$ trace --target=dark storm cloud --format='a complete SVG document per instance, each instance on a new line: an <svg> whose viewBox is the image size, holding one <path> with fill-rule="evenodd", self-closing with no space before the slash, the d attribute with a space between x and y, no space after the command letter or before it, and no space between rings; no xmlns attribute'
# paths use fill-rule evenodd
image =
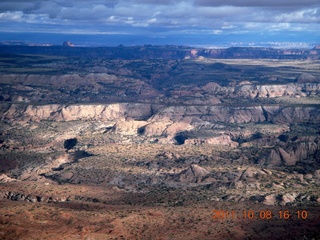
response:
<svg viewBox="0 0 320 240"><path fill-rule="evenodd" d="M96 0L91 1L81 0L54 0L50 1L44 0L31 0L27 1L13 0L0 2L0 30L9 31L22 31L18 28L43 31L44 27L47 31L84 32L88 31L101 33L113 31L120 33L135 33L141 31L157 32L162 31L181 33L210 33L214 34L259 31L279 31L283 30L298 31L318 31L320 19L320 0L267 0L189 0L185 1L177 0ZM13 30L12 25L17 26Z"/></svg>
<svg viewBox="0 0 320 240"><path fill-rule="evenodd" d="M12 11L25 11L31 9L35 9L38 4L39 7L39 3L31 1L4 1L0 2L0 10L1 12Z"/></svg>

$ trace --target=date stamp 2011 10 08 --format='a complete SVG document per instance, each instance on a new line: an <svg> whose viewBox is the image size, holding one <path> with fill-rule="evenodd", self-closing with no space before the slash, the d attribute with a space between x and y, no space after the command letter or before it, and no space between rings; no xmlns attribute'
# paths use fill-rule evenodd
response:
<svg viewBox="0 0 320 240"><path fill-rule="evenodd" d="M281 210L277 211L265 210L256 211L250 210L245 210L237 212L233 210L213 210L212 213L212 219L216 220L217 219L223 220L226 219L252 219L270 220L275 218L280 219L286 220L291 219L297 219L306 220L308 217L308 212L305 210L298 210L293 212L288 210Z"/></svg>

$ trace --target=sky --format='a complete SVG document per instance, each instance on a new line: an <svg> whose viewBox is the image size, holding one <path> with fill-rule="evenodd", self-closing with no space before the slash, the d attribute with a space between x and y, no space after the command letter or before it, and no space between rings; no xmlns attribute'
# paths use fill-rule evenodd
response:
<svg viewBox="0 0 320 240"><path fill-rule="evenodd" d="M240 43L269 42L278 43L299 42L311 44L320 43L320 0L192 0L188 1L172 0L95 0L91 1L77 0L29 0L24 1L18 0L0 0L0 41L45 41L58 42L64 40L73 41L75 45L99 44L112 45L123 44L127 45L142 44L164 44L207 45Z"/></svg>

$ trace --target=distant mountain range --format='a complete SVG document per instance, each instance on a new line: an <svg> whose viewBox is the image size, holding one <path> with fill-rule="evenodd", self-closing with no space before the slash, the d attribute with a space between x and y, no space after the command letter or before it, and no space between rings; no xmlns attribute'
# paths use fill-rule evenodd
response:
<svg viewBox="0 0 320 240"><path fill-rule="evenodd" d="M27 45L20 42L16 44L0 44L0 54L35 54L54 55L67 56L88 57L92 58L99 57L123 59L133 59L137 58L144 59L156 59L160 58L165 59L200 58L222 58L226 59L231 58L239 59L243 58L250 59L262 58L267 59L301 59L316 60L320 59L320 46L316 46L312 49L280 49L261 47L234 47L217 49L197 48L185 46L167 45L159 46L155 45L127 46L120 45L116 47L78 47L69 42L64 42L61 46L57 45Z"/></svg>

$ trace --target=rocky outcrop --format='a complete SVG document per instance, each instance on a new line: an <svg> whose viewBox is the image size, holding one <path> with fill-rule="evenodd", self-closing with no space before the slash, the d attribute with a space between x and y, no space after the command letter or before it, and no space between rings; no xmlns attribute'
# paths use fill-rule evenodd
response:
<svg viewBox="0 0 320 240"><path fill-rule="evenodd" d="M303 107L279 106L275 105L273 106L263 106L262 108L267 121L269 122L276 123L304 123L319 122L320 120L320 109L316 107Z"/></svg>
<svg viewBox="0 0 320 240"><path fill-rule="evenodd" d="M274 193L270 194L267 194L263 196L256 197L256 199L266 205L275 206L285 206L296 205L302 202L311 204L315 204L319 203L316 196L309 195L305 194L299 194L295 192L288 192L290 193L278 194Z"/></svg>
<svg viewBox="0 0 320 240"><path fill-rule="evenodd" d="M23 169L22 169L20 174L19 172L18 179L21 180L37 180L42 177L41 176L48 172L50 172L54 169L60 169L63 164L70 163L74 162L75 160L73 156L68 154L64 154L54 159L50 158L49 158L42 163L41 164L33 165L30 164Z"/></svg>
<svg viewBox="0 0 320 240"><path fill-rule="evenodd" d="M65 47L75 47L75 45L69 41L64 41L66 42L63 42L62 46Z"/></svg>
<svg viewBox="0 0 320 240"><path fill-rule="evenodd" d="M254 98L258 97L263 98L272 98L279 97L287 95L291 96L295 94L296 94L297 90L295 88L292 84L284 85L253 85L251 84L249 85L245 84L247 85L242 85L238 88L235 91L237 95L247 97Z"/></svg>
<svg viewBox="0 0 320 240"><path fill-rule="evenodd" d="M203 121L210 122L236 123L259 122L263 122L266 120L262 109L260 106L240 107L209 106L169 106L171 107L166 107L158 111L149 121L158 121L164 118L169 119L174 122L179 121L186 117L191 117L196 118Z"/></svg>
<svg viewBox="0 0 320 240"><path fill-rule="evenodd" d="M296 165L297 161L302 161L306 159L311 159L316 158L317 154L320 150L320 146L319 139L311 139L307 141L290 142L292 143L287 144L287 146L283 148L281 147L276 147L270 151L270 153L266 160L265 160L267 164L274 166L287 166ZM263 159L262 162L264 161Z"/></svg>
<svg viewBox="0 0 320 240"><path fill-rule="evenodd" d="M295 165L298 160L295 156L292 156L283 149L279 147L280 148L272 149L268 160L270 165L276 166L289 165L287 166L294 165Z"/></svg>
<svg viewBox="0 0 320 240"><path fill-rule="evenodd" d="M126 135L134 135L141 134L141 132L143 128L148 122L146 121L141 121L130 120L126 121L120 121L115 124L114 127L115 132L119 134ZM140 133L139 131L140 128Z"/></svg>
<svg viewBox="0 0 320 240"><path fill-rule="evenodd" d="M9 177L5 174L1 174L0 177L0 183L5 183L17 181L16 179Z"/></svg>
<svg viewBox="0 0 320 240"><path fill-rule="evenodd" d="M204 177L208 175L210 173L206 169L195 164L193 164L188 168L180 172L177 177L180 182L196 183L200 183L203 181Z"/></svg>
<svg viewBox="0 0 320 240"><path fill-rule="evenodd" d="M219 92L225 88L222 88L218 83L214 82L210 82L208 83L204 86L201 89L206 92L212 93L216 93Z"/></svg>
<svg viewBox="0 0 320 240"><path fill-rule="evenodd" d="M285 96L300 96L302 97L310 95L319 93L320 89L320 84L316 82L316 78L305 74L301 74L297 79L298 83L281 84L267 85L245 84L239 84L235 89L234 93L236 97L257 98L273 98Z"/></svg>
<svg viewBox="0 0 320 240"><path fill-rule="evenodd" d="M221 86L215 82L210 82L200 88L182 88L177 90L173 90L169 93L177 98L182 97L189 100L183 101L187 104L200 104L204 105L208 102L207 98L213 98L209 100L213 103L211 104L216 104L224 101L225 98L232 99L245 98L262 100L283 97L306 97L318 94L320 93L320 86L319 79L310 74L304 73L296 78L296 82L285 83L281 84L277 83L271 84L262 84L252 83L248 81L242 81L238 83L234 82L226 86ZM177 99L174 98L169 100L172 101Z"/></svg>
<svg viewBox="0 0 320 240"><path fill-rule="evenodd" d="M8 191L0 192L0 198L6 199L14 201L23 201L31 203L35 203L39 202L44 203L60 202L81 201L88 202L92 202L96 203L101 201L100 200L96 198L86 197L78 195L70 196L62 195L64 196L58 195L45 195L31 194L27 194L19 192Z"/></svg>
<svg viewBox="0 0 320 240"><path fill-rule="evenodd" d="M221 135L219 136L207 138L190 138L185 140L184 143L184 144L189 145L199 145L203 144L216 145L232 147L236 147L239 145L238 143L231 140L230 136L226 135Z"/></svg>
<svg viewBox="0 0 320 240"><path fill-rule="evenodd" d="M320 79L319 79L312 75L307 73L302 73L301 75L297 77L296 81L299 83L311 83L316 82L314 83L320 82Z"/></svg>

